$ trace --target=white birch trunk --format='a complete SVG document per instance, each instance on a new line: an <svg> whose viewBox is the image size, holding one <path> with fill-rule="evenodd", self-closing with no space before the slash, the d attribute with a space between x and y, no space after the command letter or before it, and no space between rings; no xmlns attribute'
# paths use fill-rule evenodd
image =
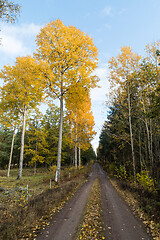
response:
<svg viewBox="0 0 160 240"><path fill-rule="evenodd" d="M153 155L152 140L152 122L150 118L150 132L149 129L147 120L145 117L145 122L147 135L148 147L149 158L151 166L151 174L153 170ZM146 114L146 110L145 105L141 94L141 100L143 104L143 108L144 114Z"/></svg>
<svg viewBox="0 0 160 240"><path fill-rule="evenodd" d="M151 161L151 167L152 165L151 170L152 176L153 174L154 165L153 152L153 140L152 127L152 119L150 119L150 147Z"/></svg>
<svg viewBox="0 0 160 240"><path fill-rule="evenodd" d="M14 131L13 134L11 147L10 156L9 162L8 166L7 177L9 177L11 164L13 151L14 142L15 136L16 132L15 134L16 130L14 127Z"/></svg>
<svg viewBox="0 0 160 240"><path fill-rule="evenodd" d="M61 95L60 104L60 121L59 130L59 134L58 149L58 153L57 162L57 166L55 178L56 183L60 178L61 163L61 159L62 143L62 136L63 120L63 95Z"/></svg>
<svg viewBox="0 0 160 240"><path fill-rule="evenodd" d="M24 148L24 143L25 129L26 115L26 106L24 106L23 119L23 126L21 138L21 150L20 155L19 170L19 174L17 179L21 179L22 177L23 162Z"/></svg>
<svg viewBox="0 0 160 240"><path fill-rule="evenodd" d="M77 144L75 142L75 170L77 170Z"/></svg>
<svg viewBox="0 0 160 240"><path fill-rule="evenodd" d="M36 162L35 160L34 167L34 175L36 175Z"/></svg>
<svg viewBox="0 0 160 240"><path fill-rule="evenodd" d="M77 171L77 127L75 125L75 168Z"/></svg>
<svg viewBox="0 0 160 240"><path fill-rule="evenodd" d="M132 126L131 111L130 95L129 87L128 85L128 104L129 116L129 120L130 134L131 143L132 157L133 166L134 178L135 183L136 181L136 171L135 156L134 148L133 139L133 135Z"/></svg>
<svg viewBox="0 0 160 240"><path fill-rule="evenodd" d="M80 143L79 145L79 156L78 154L79 158L79 167L81 167L81 152Z"/></svg>
<svg viewBox="0 0 160 240"><path fill-rule="evenodd" d="M139 156L140 160L141 172L143 170L142 157L142 153L141 140L141 132L139 132Z"/></svg>
<svg viewBox="0 0 160 240"><path fill-rule="evenodd" d="M36 175L36 165L37 165L35 160L34 167L34 175ZM38 148L37 143L38 140L36 138L36 155L37 157L37 152Z"/></svg>

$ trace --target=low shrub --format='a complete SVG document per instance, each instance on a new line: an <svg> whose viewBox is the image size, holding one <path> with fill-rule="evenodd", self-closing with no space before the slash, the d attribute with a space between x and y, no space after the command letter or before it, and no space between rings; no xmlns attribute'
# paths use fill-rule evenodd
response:
<svg viewBox="0 0 160 240"><path fill-rule="evenodd" d="M137 181L145 190L154 191L155 191L155 187L154 180L149 176L149 172L148 171L144 171L144 169L141 173L137 173Z"/></svg>

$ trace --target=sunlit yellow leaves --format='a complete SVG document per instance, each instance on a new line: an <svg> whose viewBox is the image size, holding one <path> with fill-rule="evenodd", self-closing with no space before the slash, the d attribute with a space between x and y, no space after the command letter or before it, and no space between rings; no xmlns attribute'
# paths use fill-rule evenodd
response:
<svg viewBox="0 0 160 240"><path fill-rule="evenodd" d="M79 83L72 89L73 90L68 92L66 100L66 104L67 112L66 118L68 122L70 128L70 132L67 136L70 143L73 144L73 143L77 145L77 146L81 145L81 149L85 150L90 147L90 141L95 134L95 131L93 130L94 124L94 119L93 114L91 110L91 98L90 100L88 89L84 87ZM74 140L77 139L76 141Z"/></svg>
<svg viewBox="0 0 160 240"><path fill-rule="evenodd" d="M45 66L43 70L43 74L48 85L53 93L60 95L61 93L61 84L63 81L63 93L67 90L70 85L74 84L79 81L83 81L86 85L90 87L91 82L96 83L98 79L89 78L89 76L92 72L97 66L97 56L98 52L96 47L94 46L93 41L89 36L78 29L72 26L65 26L61 20L56 20L56 21L48 23L41 31L37 37L37 51L34 56L39 60L43 60ZM63 79L61 78L63 74Z"/></svg>
<svg viewBox="0 0 160 240"><path fill-rule="evenodd" d="M41 61L41 65L43 65L42 75L46 86L47 93L50 97L54 98L58 98L60 101L60 115L59 136L58 151L57 164L56 181L59 179L60 175L61 158L62 140L63 113L63 104L67 97L68 93L72 91L80 82L82 87L86 87L88 89L95 87L99 79L95 76L91 76L98 64L98 51L94 44L92 39L88 35L76 28L72 26L65 26L61 20L57 20L47 24L44 28L42 28L36 39L37 46L37 50L34 55L37 60ZM72 102L75 102L74 98L72 98Z"/></svg>
<svg viewBox="0 0 160 240"><path fill-rule="evenodd" d="M78 233L76 239L77 240L83 239L84 240L93 239L91 240L105 239L105 238L102 225L101 214L101 207L100 192L100 188L99 183L97 178L93 185L91 191L87 204L86 208L82 221L81 225L80 225Z"/></svg>
<svg viewBox="0 0 160 240"><path fill-rule="evenodd" d="M110 79L111 83L114 82L117 84L119 84L123 83L125 79L129 77L129 75L133 73L136 69L137 70L140 65L140 62L141 56L138 55L132 51L131 47L123 47L121 48L121 52L116 58L112 57L109 61L109 67L111 70Z"/></svg>
<svg viewBox="0 0 160 240"><path fill-rule="evenodd" d="M32 58L29 56L25 57L18 57L14 66L4 66L3 70L1 71L0 76L4 81L4 85L2 89L1 89L3 98L3 102L5 99L9 106L21 111L23 109L24 105L28 108L36 106L41 100L43 95L43 87L40 81L40 76L39 66L36 61L36 60Z"/></svg>

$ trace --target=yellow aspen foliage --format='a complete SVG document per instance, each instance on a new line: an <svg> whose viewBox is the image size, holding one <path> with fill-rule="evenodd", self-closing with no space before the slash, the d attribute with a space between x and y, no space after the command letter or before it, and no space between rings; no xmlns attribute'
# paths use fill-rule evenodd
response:
<svg viewBox="0 0 160 240"><path fill-rule="evenodd" d="M58 20L49 23L43 28L41 30L37 37L36 41L37 45L37 50L35 54L35 58L39 61L43 61L43 69L42 73L47 92L50 97L54 98L58 98L60 101L60 116L59 135L57 165L57 169L56 174L55 181L58 181L60 177L61 161L62 139L63 117L63 109L64 101L66 98L67 92L76 87L79 82L88 89L96 87L98 81L98 77L93 75L93 72L97 66L98 62L98 51L93 42L93 39L89 37L89 35L85 33L73 26L65 26L62 21L58 19Z"/></svg>
<svg viewBox="0 0 160 240"><path fill-rule="evenodd" d="M122 47L120 52L116 58L112 57L109 62L110 74L110 78L111 86L113 89L113 93L115 90L115 97L117 93L123 98L119 100L122 102L125 99L127 99L128 117L129 122L130 138L132 154L132 159L133 167L134 179L136 182L136 164L135 157L134 140L133 136L132 115L132 110L131 93L131 89L136 86L136 81L134 77L134 76L139 69L140 67L140 62L141 56L138 55L132 51L131 47Z"/></svg>
<svg viewBox="0 0 160 240"><path fill-rule="evenodd" d="M25 57L18 57L14 66L10 66L8 65L3 68L0 73L0 77L4 80L4 85L1 89L1 104L5 103L6 109L8 109L16 115L21 113L23 125L22 128L21 146L20 161L19 170L19 174L18 178L20 179L22 176L23 159L24 145L25 126L26 122L26 113L37 106L42 100L43 96L43 86L41 82L41 75L40 66L34 58L29 56Z"/></svg>
<svg viewBox="0 0 160 240"><path fill-rule="evenodd" d="M70 136L69 140L71 144L75 143L78 148L79 144L83 150L87 150L90 146L90 142L95 134L96 134L94 130L93 129L95 124L93 114L91 110L91 101L88 90L79 84L71 91L73 92L68 92L66 103L67 113L66 117L68 120L70 127ZM77 141L74 140L77 139Z"/></svg>

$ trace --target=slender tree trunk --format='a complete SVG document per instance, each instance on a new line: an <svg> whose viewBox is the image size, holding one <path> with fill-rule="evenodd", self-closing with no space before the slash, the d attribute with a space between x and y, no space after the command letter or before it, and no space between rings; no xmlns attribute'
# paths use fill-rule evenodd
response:
<svg viewBox="0 0 160 240"><path fill-rule="evenodd" d="M34 175L36 175L36 165L37 165L35 160L34 169ZM38 148L37 143L38 140L36 138L36 155L37 157L37 152Z"/></svg>
<svg viewBox="0 0 160 240"><path fill-rule="evenodd" d="M133 138L133 134L132 125L131 110L130 96L129 85L128 87L128 104L129 116L129 120L130 134L131 143L132 157L133 166L134 178L135 183L136 181L136 170L135 155L134 149Z"/></svg>
<svg viewBox="0 0 160 240"><path fill-rule="evenodd" d="M34 175L36 175L36 161L34 164Z"/></svg>
<svg viewBox="0 0 160 240"><path fill-rule="evenodd" d="M157 131L157 129L155 129L154 134L155 141L154 139L155 145L154 143L155 147L155 155L156 153L155 161L156 159L155 168L155 173L159 186L160 184L160 143L159 138L160 140L160 136L159 134L155 134ZM158 126L158 121L156 121L156 125Z"/></svg>
<svg viewBox="0 0 160 240"><path fill-rule="evenodd" d="M23 162L24 147L24 143L25 129L26 115L26 106L24 106L23 119L23 126L21 138L21 150L20 155L19 170L19 174L17 179L21 179L22 177Z"/></svg>
<svg viewBox="0 0 160 240"><path fill-rule="evenodd" d="M58 147L58 151L57 164L57 168L55 178L56 183L58 180L59 182L60 177L61 163L61 159L62 143L62 136L63 120L63 95L61 91L60 106L60 119L59 132L59 136ZM63 91L63 90L64 89L60 90Z"/></svg>
<svg viewBox="0 0 160 240"><path fill-rule="evenodd" d="M153 178L154 172L154 165L153 150L153 140L152 125L152 119L150 119L150 146L151 160L151 173Z"/></svg>
<svg viewBox="0 0 160 240"><path fill-rule="evenodd" d="M79 146L79 167L81 167L81 152L80 143Z"/></svg>
<svg viewBox="0 0 160 240"><path fill-rule="evenodd" d="M75 168L77 171L77 144L75 142Z"/></svg>
<svg viewBox="0 0 160 240"><path fill-rule="evenodd" d="M148 124L149 125L146 118L145 117L145 122L147 135L148 147L149 158L151 166L150 171L152 175L153 173L153 155L152 140L152 121L150 118L150 130L149 132L149 128ZM144 102L142 97L142 93L141 95L141 100L143 104L143 108L144 114L146 114L146 110Z"/></svg>
<svg viewBox="0 0 160 240"><path fill-rule="evenodd" d="M124 149L123 152L123 164L124 168L126 167L125 164L126 166L125 162L125 158Z"/></svg>
<svg viewBox="0 0 160 240"><path fill-rule="evenodd" d="M14 141L16 133L15 134L16 130L15 127L13 133L11 148L10 155L10 157L8 167L7 177L9 177L11 164L13 151Z"/></svg>
<svg viewBox="0 0 160 240"><path fill-rule="evenodd" d="M141 140L141 130L140 128L139 135L139 156L140 160L141 172L143 170L142 157L142 153Z"/></svg>
<svg viewBox="0 0 160 240"><path fill-rule="evenodd" d="M77 171L77 127L75 122L75 168Z"/></svg>

